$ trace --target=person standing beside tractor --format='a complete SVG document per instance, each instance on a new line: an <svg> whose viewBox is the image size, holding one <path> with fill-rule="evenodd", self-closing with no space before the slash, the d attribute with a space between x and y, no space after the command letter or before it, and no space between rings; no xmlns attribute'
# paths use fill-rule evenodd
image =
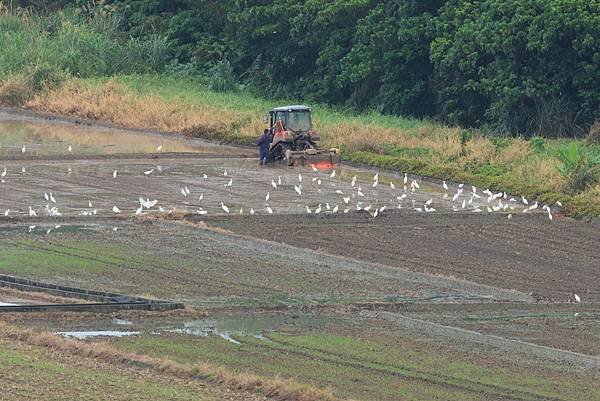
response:
<svg viewBox="0 0 600 401"><path fill-rule="evenodd" d="M272 137L270 129L265 129L263 133L257 140L256 144L259 148L260 165L265 165L269 162L269 158L270 146L272 141Z"/></svg>

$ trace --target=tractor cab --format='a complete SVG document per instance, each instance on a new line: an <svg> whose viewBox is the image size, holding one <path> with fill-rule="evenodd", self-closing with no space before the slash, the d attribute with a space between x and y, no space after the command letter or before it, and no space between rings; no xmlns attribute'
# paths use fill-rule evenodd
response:
<svg viewBox="0 0 600 401"><path fill-rule="evenodd" d="M275 108L269 112L269 121L271 129L280 123L283 131L288 130L297 133L302 133L307 134L312 131L312 125L311 110L309 107L301 105L294 106L287 106Z"/></svg>

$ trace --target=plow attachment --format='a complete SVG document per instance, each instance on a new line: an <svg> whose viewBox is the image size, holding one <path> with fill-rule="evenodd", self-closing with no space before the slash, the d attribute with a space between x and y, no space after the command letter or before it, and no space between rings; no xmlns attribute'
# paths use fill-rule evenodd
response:
<svg viewBox="0 0 600 401"><path fill-rule="evenodd" d="M329 168L340 164L341 160L338 149L332 149L325 151L310 149L311 150L299 151L286 151L286 159L289 166L308 166L313 165L324 168Z"/></svg>

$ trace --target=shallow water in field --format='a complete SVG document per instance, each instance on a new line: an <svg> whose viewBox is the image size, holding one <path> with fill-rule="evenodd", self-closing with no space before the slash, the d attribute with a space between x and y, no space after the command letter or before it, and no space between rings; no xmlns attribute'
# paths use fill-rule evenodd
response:
<svg viewBox="0 0 600 401"><path fill-rule="evenodd" d="M97 337L122 337L139 335L139 332L131 331L102 330L98 331L73 331L57 332L56 334L66 337L71 337L82 340L85 339Z"/></svg>
<svg viewBox="0 0 600 401"><path fill-rule="evenodd" d="M268 333L277 332L295 332L324 327L331 324L348 323L346 319L329 315L302 313L236 313L234 314L219 314L206 319L188 320L181 318L172 319L166 318L121 319L117 318L100 320L85 320L58 322L54 321L46 321L28 322L34 326L54 331L60 335L82 339L97 337L121 337L145 334L154 335L164 335L173 334L206 337L216 336L235 344L240 344L240 337L252 337L267 341Z"/></svg>
<svg viewBox="0 0 600 401"><path fill-rule="evenodd" d="M0 112L0 155L46 156L53 155L109 155L123 153L189 152L196 153L226 153L231 152L231 147L214 145L197 139L178 137L171 138L133 130L124 130L94 126L76 125L71 123L56 121L48 121L7 113Z"/></svg>

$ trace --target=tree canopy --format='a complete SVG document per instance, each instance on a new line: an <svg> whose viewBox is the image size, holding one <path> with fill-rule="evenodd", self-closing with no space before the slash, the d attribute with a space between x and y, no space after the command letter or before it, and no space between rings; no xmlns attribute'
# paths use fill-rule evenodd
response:
<svg viewBox="0 0 600 401"><path fill-rule="evenodd" d="M600 0L191 0L133 0L59 1L30 0L13 2L41 13L61 7L107 7L121 18L122 29L132 37L164 36L168 40L172 65L193 65L198 73L208 73L216 65L225 63L239 81L258 89L266 96L301 97L331 104L338 104L362 110L371 109L385 113L434 118L452 124L488 127L499 133L550 136L581 135L600 115Z"/></svg>

